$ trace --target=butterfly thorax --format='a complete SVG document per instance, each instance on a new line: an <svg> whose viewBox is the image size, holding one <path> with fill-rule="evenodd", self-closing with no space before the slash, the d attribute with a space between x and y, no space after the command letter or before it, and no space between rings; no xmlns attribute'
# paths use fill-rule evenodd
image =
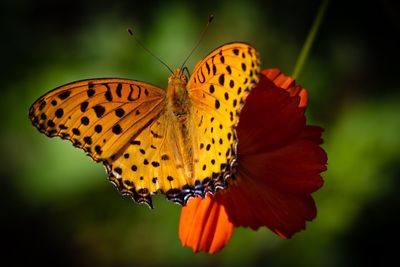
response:
<svg viewBox="0 0 400 267"><path fill-rule="evenodd" d="M183 74L182 69L178 68L173 71L173 74L168 78L167 98L168 108L170 108L174 115L180 120L185 120L189 110L189 100L187 88L187 76Z"/></svg>

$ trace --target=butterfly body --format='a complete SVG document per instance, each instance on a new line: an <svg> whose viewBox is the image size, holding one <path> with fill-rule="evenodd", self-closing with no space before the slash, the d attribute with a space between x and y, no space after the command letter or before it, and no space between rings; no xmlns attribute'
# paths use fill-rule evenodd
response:
<svg viewBox="0 0 400 267"><path fill-rule="evenodd" d="M181 68L175 69L169 78L166 90L150 84L134 80L113 78L92 79L75 82L58 87L39 98L30 108L29 115L34 126L49 137L57 136L71 141L73 145L84 150L96 161L105 165L109 178L117 187L122 194L132 196L136 202L145 203L151 206L151 194L160 191L166 194L167 198L184 206L190 196L200 195L204 196L206 192L214 193L217 188L225 188L235 166L237 141L235 127L238 121L239 112L250 90L258 82L259 62L258 53L249 44L236 42L224 45L216 49L195 65L192 75L188 78Z"/></svg>
<svg viewBox="0 0 400 267"><path fill-rule="evenodd" d="M168 80L168 86L166 92L167 97L166 112L170 118L166 121L170 121L176 134L177 150L175 153L179 155L183 162L182 168L184 173L185 179L189 182L188 186L194 186L193 181L193 152L191 140L190 125L191 120L190 120L192 104L189 97L187 85L188 77L182 73L184 69L176 68Z"/></svg>

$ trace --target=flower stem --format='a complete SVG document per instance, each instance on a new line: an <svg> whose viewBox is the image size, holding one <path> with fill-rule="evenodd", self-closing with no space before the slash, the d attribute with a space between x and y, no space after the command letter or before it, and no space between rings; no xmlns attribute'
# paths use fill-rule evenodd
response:
<svg viewBox="0 0 400 267"><path fill-rule="evenodd" d="M330 1L331 0L323 0L319 8L317 15L314 20L312 27L304 43L301 51L296 63L292 77L297 80L307 59L310 51L313 44L321 23L323 18L325 14Z"/></svg>

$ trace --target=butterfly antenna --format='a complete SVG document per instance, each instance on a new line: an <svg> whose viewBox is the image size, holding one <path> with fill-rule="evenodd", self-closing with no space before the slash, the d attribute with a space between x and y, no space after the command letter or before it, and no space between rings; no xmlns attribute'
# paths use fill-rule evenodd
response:
<svg viewBox="0 0 400 267"><path fill-rule="evenodd" d="M199 39L196 45L195 46L184 61L181 67L181 70L185 64L189 58L190 58L193 53L197 48L201 42L201 41L207 30L209 25L210 25L214 17L213 15L210 15L208 19L208 21L202 33L201 34Z"/></svg>
<svg viewBox="0 0 400 267"><path fill-rule="evenodd" d="M162 64L173 74L173 72L169 66L163 61L158 57L155 55L141 43L139 39L134 35L132 30L129 27L127 30L128 32L135 40L139 45L140 46L152 56Z"/></svg>

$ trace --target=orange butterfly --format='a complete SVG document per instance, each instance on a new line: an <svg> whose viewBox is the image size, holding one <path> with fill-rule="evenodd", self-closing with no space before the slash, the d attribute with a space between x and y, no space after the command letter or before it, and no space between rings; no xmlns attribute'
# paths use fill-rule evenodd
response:
<svg viewBox="0 0 400 267"><path fill-rule="evenodd" d="M90 79L66 84L51 91L38 99L29 109L29 116L34 126L49 137L59 136L72 142L74 146L81 148L89 154L92 159L105 165L110 181L114 183L122 194L132 196L137 203L145 203L152 207L151 195L159 190L165 193L168 199L184 205L190 196L204 196L205 192L214 192L218 188L225 188L227 180L231 177L236 160L236 151L237 141L235 128L240 110L251 88L258 82L259 58L255 49L246 43L235 42L218 47L196 65L190 79L184 74L184 68L176 68L168 80L168 86L166 90L147 83L126 79L110 78Z"/></svg>

